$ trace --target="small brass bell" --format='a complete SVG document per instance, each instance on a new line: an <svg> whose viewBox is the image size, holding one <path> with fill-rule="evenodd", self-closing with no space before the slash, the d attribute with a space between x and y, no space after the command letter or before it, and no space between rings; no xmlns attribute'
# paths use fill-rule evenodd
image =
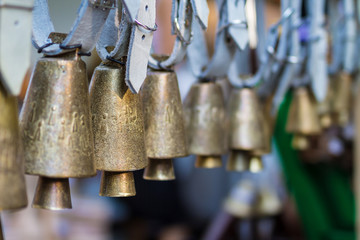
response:
<svg viewBox="0 0 360 240"><path fill-rule="evenodd" d="M93 140L88 92L88 82L86 73L85 64L74 51L57 57L44 57L39 60L35 67L20 116L20 123L25 153L25 173L33 175L39 175L39 180L32 207L54 210L71 208L71 202L68 178L81 178L94 176L96 172L93 157Z"/></svg>
<svg viewBox="0 0 360 240"><path fill-rule="evenodd" d="M287 120L286 131L294 134L292 144L294 149L303 150L307 149L309 145L307 137L308 136L320 134L321 130L320 122L316 110L316 100L307 87L302 86L295 89L294 96L292 101L290 107Z"/></svg>
<svg viewBox="0 0 360 240"><path fill-rule="evenodd" d="M222 162L221 155L226 152L225 140L226 136L225 111L225 105L221 87L213 82L207 82L205 83L197 83L192 86L185 100L184 105L185 122L187 137L187 141L189 154L197 155L195 166L205 168L214 168L222 166Z"/></svg>
<svg viewBox="0 0 360 240"><path fill-rule="evenodd" d="M26 207L27 205L27 199L25 181L24 172L22 143L19 131L18 112L17 98L8 94L0 83L0 187L1 191L0 198L0 210L13 210Z"/></svg>
<svg viewBox="0 0 360 240"><path fill-rule="evenodd" d="M243 88L239 89L234 89L230 98L228 107L229 129L229 146L231 153L228 162L227 170L243 170L240 168L231 167L235 165L235 162L245 161L243 156L239 155L240 152L235 151L245 151L248 156L245 158L247 162L248 170L254 172L258 172L262 166L260 156L270 151L270 135L269 124L266 120L264 113L264 109L261 105L255 91L250 88Z"/></svg>
<svg viewBox="0 0 360 240"><path fill-rule="evenodd" d="M102 175L100 189L100 196L117 197L123 197L136 195L134 179L132 171L145 168L148 162L146 155L144 136L144 124L142 104L139 94L133 94L127 86L125 82L125 66L120 66L100 65L95 70L92 79L90 89L90 97L94 138L94 144L96 168L102 171Z"/></svg>
<svg viewBox="0 0 360 240"><path fill-rule="evenodd" d="M149 164L144 173L144 179L151 180L170 180L174 179L174 174L172 162L172 158L187 156L186 139L183 111L177 79L175 72L165 71L155 71L149 72L140 92L143 103L144 110L145 142Z"/></svg>
<svg viewBox="0 0 360 240"><path fill-rule="evenodd" d="M241 172L249 170L249 165L251 157L249 153L250 152L245 151L235 150L231 150L227 161L226 170L231 171L236 171Z"/></svg>
<svg viewBox="0 0 360 240"><path fill-rule="evenodd" d="M333 100L333 109L335 117L335 121L338 125L343 126L344 126L349 122L350 118L351 105L352 95L352 77L349 73L341 72L336 80L336 81Z"/></svg>

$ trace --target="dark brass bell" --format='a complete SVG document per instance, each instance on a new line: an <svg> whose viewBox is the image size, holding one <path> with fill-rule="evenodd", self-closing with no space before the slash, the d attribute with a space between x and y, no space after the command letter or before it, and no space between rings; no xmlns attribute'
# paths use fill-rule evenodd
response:
<svg viewBox="0 0 360 240"><path fill-rule="evenodd" d="M38 208L52 210L72 209L72 207L69 180L68 178L55 178L39 177L33 202L32 207L34 208Z"/></svg>
<svg viewBox="0 0 360 240"><path fill-rule="evenodd" d="M241 172L248 171L249 169L249 165L251 157L250 153L246 151L232 150L231 150L228 157L226 168L227 171L234 171Z"/></svg>
<svg viewBox="0 0 360 240"><path fill-rule="evenodd" d="M27 205L27 198L24 173L23 156L22 142L19 131L18 112L17 98L8 94L0 83L0 180L0 210L13 210L26 207Z"/></svg>
<svg viewBox="0 0 360 240"><path fill-rule="evenodd" d="M226 134L225 113L225 105L221 87L213 82L208 82L204 83L197 83L192 86L184 102L185 126L186 126L187 140L189 154L197 155L195 167L210 168L221 167L222 165L221 155L226 152L226 148L225 144Z"/></svg>
<svg viewBox="0 0 360 240"><path fill-rule="evenodd" d="M320 122L318 116L316 109L316 101L314 97L310 91L307 87L299 87L295 89L293 98L290 107L287 120L286 131L294 134L294 136L292 144L295 149L302 150L306 149L309 145L308 140L306 136L308 136L320 134L321 130Z"/></svg>
<svg viewBox="0 0 360 240"><path fill-rule="evenodd" d="M125 66L105 65L100 65L95 70L92 79L90 89L90 97L94 138L95 160L97 169L102 171L102 179L100 187L100 196L117 197L133 196L136 194L134 180L132 171L142 169L146 167L148 162L146 155L144 136L144 122L142 104L139 94L133 94L127 86L125 82Z"/></svg>
<svg viewBox="0 0 360 240"><path fill-rule="evenodd" d="M352 77L349 73L341 72L335 82L335 86L333 100L333 109L335 117L335 123L339 125L340 126L344 126L349 123L350 117L351 108L352 92Z"/></svg>
<svg viewBox="0 0 360 240"><path fill-rule="evenodd" d="M145 140L147 155L150 161L149 166L145 169L144 176L145 179L160 180L170 180L174 179L174 174L172 164L164 164L165 160L171 162L173 158L182 157L187 155L186 140L183 111L177 79L175 72L165 71L149 72L140 92L143 104L144 110ZM162 170L158 174L153 172ZM164 170L164 166L169 169ZM161 160L161 163L156 160ZM165 171L167 174L163 175ZM157 178L156 176L162 176Z"/></svg>
<svg viewBox="0 0 360 240"><path fill-rule="evenodd" d="M40 176L39 182L33 205L39 208L52 209L59 209L68 208L69 204L61 205L71 194L64 185L68 178L82 178L96 175L93 153L93 140L88 92L88 83L85 65L75 51L56 57L45 57L40 59L35 67L20 116L20 124L25 153L25 173ZM44 182L42 178L51 179L51 188L42 187ZM46 196L55 196L60 199L42 198L39 194ZM45 199L39 202L38 199ZM60 188L55 190L52 188ZM63 194L62 198L59 194Z"/></svg>
<svg viewBox="0 0 360 240"><path fill-rule="evenodd" d="M174 180L175 178L174 170L173 165L173 161L170 159L151 159L150 157L148 166L145 168L144 175L144 179L149 180L163 181Z"/></svg>

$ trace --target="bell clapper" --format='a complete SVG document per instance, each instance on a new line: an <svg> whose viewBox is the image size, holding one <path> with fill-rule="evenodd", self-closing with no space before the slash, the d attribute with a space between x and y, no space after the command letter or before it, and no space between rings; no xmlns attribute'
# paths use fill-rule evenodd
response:
<svg viewBox="0 0 360 240"><path fill-rule="evenodd" d="M133 172L118 172L102 171L101 174L100 192L99 193L100 196L111 197L128 197L135 196L136 194L134 177Z"/></svg>
<svg viewBox="0 0 360 240"><path fill-rule="evenodd" d="M148 166L145 168L143 178L147 180L164 181L173 180L175 179L175 175L173 165L173 159L151 159L150 157Z"/></svg>

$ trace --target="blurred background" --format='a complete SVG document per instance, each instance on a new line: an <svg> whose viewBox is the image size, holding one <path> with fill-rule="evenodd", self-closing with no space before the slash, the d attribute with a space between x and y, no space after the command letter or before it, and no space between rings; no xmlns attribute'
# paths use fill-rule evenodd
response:
<svg viewBox="0 0 360 240"><path fill-rule="evenodd" d="M143 170L134 172L135 177L137 196L127 198L108 198L98 196L100 175L87 179L70 179L73 209L58 212L30 208L18 212L2 214L3 226L5 238L9 240L16 239L40 240L44 239L65 240L122 239L139 240L228 239L302 239L306 238L313 239L355 239L354 229L355 215L354 198L352 188L352 142L354 131L351 123L343 128L331 127L320 136L312 139L313 143L311 148L299 155L292 152L281 152L281 148L289 148L289 136L284 130L287 112L280 111L278 117L285 120L279 120L275 127L274 145L272 152L264 157L265 170L257 174L227 172L224 168L210 169L199 169L194 167L195 157L191 156L174 160L176 180L167 182L146 181L142 179ZM157 23L159 27L154 39L154 52L162 54L170 54L175 37L170 32L171 0L157 0ZM60 32L68 32L74 20L80 0L65 0L61 1L49 0L50 10L55 27ZM190 87L195 80L186 60L176 68L182 97L185 97ZM209 0L210 11L209 28L206 33L209 52L213 52L213 48L217 22L217 13L215 1ZM265 4L266 29L280 18L280 2L267 0ZM89 81L95 67L101 63L94 50L91 57L83 57L88 69ZM27 176L28 199L31 204L37 180L35 176ZM30 71L25 82L20 102L24 96L31 73ZM32 57L33 65L40 56L34 49ZM228 156L223 156L224 163Z"/></svg>

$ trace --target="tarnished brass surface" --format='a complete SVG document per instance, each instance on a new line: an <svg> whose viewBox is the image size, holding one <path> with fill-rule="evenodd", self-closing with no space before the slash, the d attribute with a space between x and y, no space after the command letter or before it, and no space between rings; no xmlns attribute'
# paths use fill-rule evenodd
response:
<svg viewBox="0 0 360 240"><path fill-rule="evenodd" d="M215 168L222 167L222 161L221 156L205 156L197 155L196 158L195 167L200 168Z"/></svg>
<svg viewBox="0 0 360 240"><path fill-rule="evenodd" d="M249 164L249 171L253 173L257 173L263 170L263 164L262 160L260 156L251 156Z"/></svg>
<svg viewBox="0 0 360 240"><path fill-rule="evenodd" d="M197 83L192 86L184 102L185 125L186 130L188 149L189 154L192 154L206 156L220 156L226 152L225 140L226 136L225 111L225 107L221 87L213 82L206 83Z"/></svg>
<svg viewBox="0 0 360 240"><path fill-rule="evenodd" d="M149 180L166 181L175 179L175 176L172 159L151 159L150 157L148 166L145 169L143 177L144 179Z"/></svg>
<svg viewBox="0 0 360 240"><path fill-rule="evenodd" d="M269 130L265 118L264 113L254 89L245 88L240 89L234 89L229 100L228 110L229 124L230 122L229 131L229 146L231 150L261 151L268 148L269 134Z"/></svg>
<svg viewBox="0 0 360 240"><path fill-rule="evenodd" d="M251 156L250 156L248 152L244 151L231 150L228 157L226 168L227 171L235 171L239 172L248 171L249 169L249 165Z"/></svg>
<svg viewBox="0 0 360 240"><path fill-rule="evenodd" d="M230 97L231 92L233 88L228 78L220 78L222 79L217 79L215 83L221 87L225 104L227 103Z"/></svg>
<svg viewBox="0 0 360 240"><path fill-rule="evenodd" d="M294 134L292 141L292 147L297 150L305 150L309 148L309 141L306 136L299 134Z"/></svg>
<svg viewBox="0 0 360 240"><path fill-rule="evenodd" d="M139 95L131 92L125 84L125 66L114 67L101 65L95 69L92 79L90 89L90 99L93 125L96 168L100 170L122 172L138 170L146 167L148 161L146 155L144 132L144 125L142 103Z"/></svg>
<svg viewBox="0 0 360 240"><path fill-rule="evenodd" d="M341 72L336 80L335 85L333 104L333 109L335 116L335 121L338 125L343 126L344 126L349 122L350 118L351 105L352 95L352 77L349 73Z"/></svg>
<svg viewBox="0 0 360 240"><path fill-rule="evenodd" d="M99 196L114 197L126 197L135 196L136 194L135 186L134 177L132 172L116 172L102 171Z"/></svg>
<svg viewBox="0 0 360 240"><path fill-rule="evenodd" d="M38 208L52 210L72 209L72 207L69 180L68 178L55 178L39 177L32 205L33 208Z"/></svg>
<svg viewBox="0 0 360 240"><path fill-rule="evenodd" d="M173 72L162 72L157 71L153 72L149 72L140 92L143 103L144 111L145 141L147 152L147 157L157 159L168 159L178 157L182 157L187 155L185 130L184 123L183 110L179 90L176 74Z"/></svg>
<svg viewBox="0 0 360 240"><path fill-rule="evenodd" d="M316 100L307 87L298 87L295 91L290 107L287 120L286 131L291 133L295 133L305 135L315 135L321 133L321 128L320 123L316 109Z"/></svg>
<svg viewBox="0 0 360 240"><path fill-rule="evenodd" d="M88 92L88 84L85 66L85 63L79 58L75 52L61 57L42 58L37 63L33 73L31 81L24 103L20 117L20 123L22 136L25 148L25 170L28 174L44 176L56 178L81 177L88 177L96 174L93 156L93 140Z"/></svg>
<svg viewBox="0 0 360 240"><path fill-rule="evenodd" d="M19 132L18 119L18 113L17 98L7 94L4 88L0 84L0 193L0 210L17 209L26 207L28 202L27 199L24 174L23 155L22 143Z"/></svg>

